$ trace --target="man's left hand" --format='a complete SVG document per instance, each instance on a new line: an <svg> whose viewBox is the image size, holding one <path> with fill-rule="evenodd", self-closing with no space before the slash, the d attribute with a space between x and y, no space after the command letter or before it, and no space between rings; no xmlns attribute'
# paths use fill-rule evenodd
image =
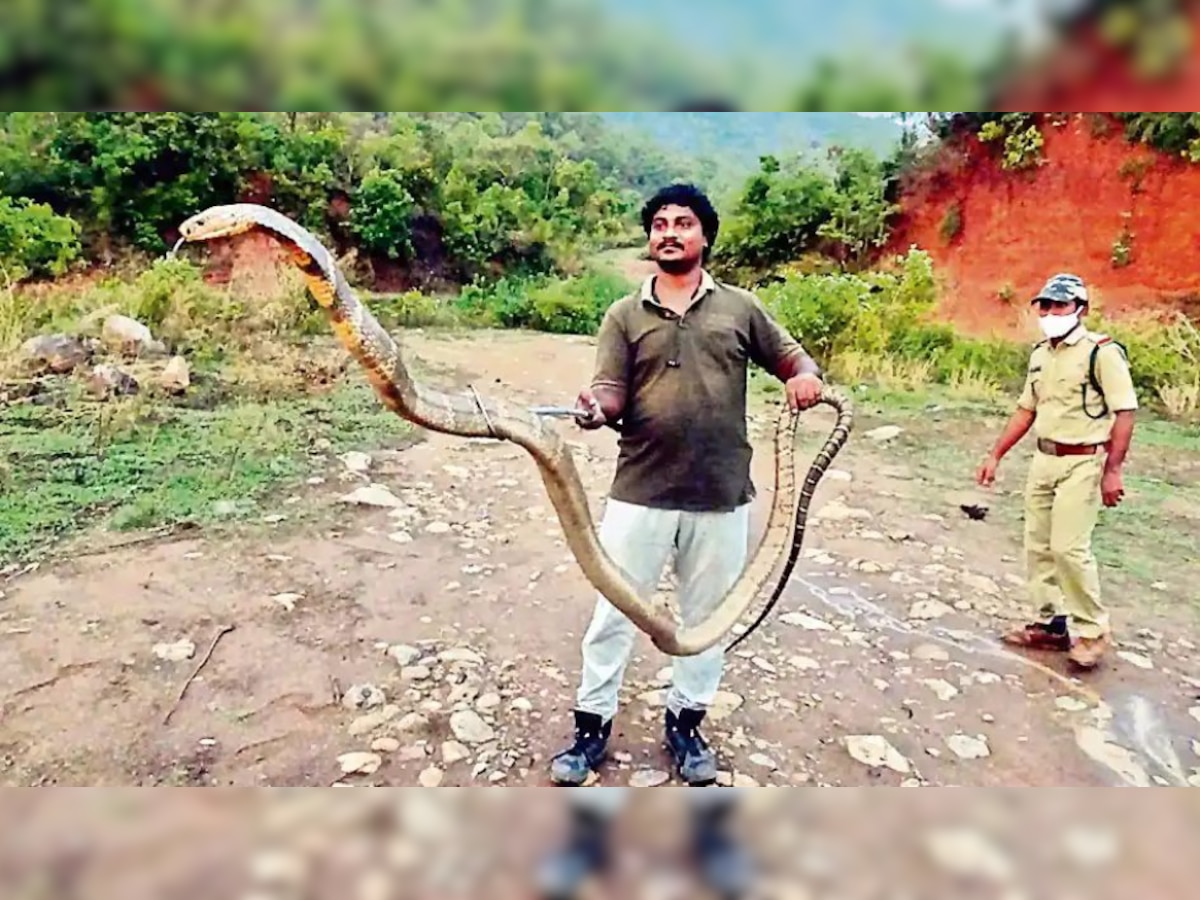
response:
<svg viewBox="0 0 1200 900"><path fill-rule="evenodd" d="M802 373L791 378L785 384L785 391L789 405L792 410L803 410L816 405L823 389L823 382L817 375L809 373Z"/></svg>
<svg viewBox="0 0 1200 900"><path fill-rule="evenodd" d="M1124 491L1122 473L1118 470L1106 470L1103 474L1101 482L1101 489L1103 502L1106 507L1114 507L1118 505L1123 497Z"/></svg>

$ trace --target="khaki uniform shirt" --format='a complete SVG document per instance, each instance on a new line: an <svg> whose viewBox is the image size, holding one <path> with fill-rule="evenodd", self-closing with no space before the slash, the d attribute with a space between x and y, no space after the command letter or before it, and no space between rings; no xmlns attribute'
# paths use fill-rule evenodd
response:
<svg viewBox="0 0 1200 900"><path fill-rule="evenodd" d="M653 295L654 276L645 280L640 291L616 301L607 311L600 325L593 388L617 386L626 389L618 462L610 497L633 504L689 511L730 511L756 495L750 476L751 449L746 421L748 364L752 361L779 378L787 361L803 352L801 345L771 317L755 294L717 281L705 272L693 303L682 317L667 309Z"/></svg>
<svg viewBox="0 0 1200 900"><path fill-rule="evenodd" d="M1137 409L1138 405L1128 365L1121 348L1112 342L1101 343L1105 336L1088 331L1081 323L1054 348L1047 339L1036 345L1030 356L1027 378L1017 405L1027 410L1036 411L1034 431L1036 437L1066 444L1103 444L1109 439L1116 412ZM1089 357L1098 344L1099 348L1096 361L1095 374L1108 407L1107 415L1094 419L1105 407L1089 381Z"/></svg>

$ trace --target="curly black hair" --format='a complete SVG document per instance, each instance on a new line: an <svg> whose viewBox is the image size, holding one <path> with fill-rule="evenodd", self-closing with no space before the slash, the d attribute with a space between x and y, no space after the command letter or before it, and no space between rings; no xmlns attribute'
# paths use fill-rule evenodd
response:
<svg viewBox="0 0 1200 900"><path fill-rule="evenodd" d="M697 216L708 243L705 253L706 259L715 241L719 230L719 216L709 199L702 190L694 185L678 183L670 185L661 189L644 204L641 213L641 219L645 234L649 236L655 214L664 206L677 205L691 209Z"/></svg>

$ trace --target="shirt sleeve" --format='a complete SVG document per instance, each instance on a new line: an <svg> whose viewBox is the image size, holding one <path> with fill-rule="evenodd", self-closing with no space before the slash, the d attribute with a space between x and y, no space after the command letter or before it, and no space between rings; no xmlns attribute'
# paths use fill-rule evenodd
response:
<svg viewBox="0 0 1200 900"><path fill-rule="evenodd" d="M1109 409L1115 412L1137 410L1138 403L1128 363L1120 347L1111 342L1100 345L1096 360L1096 377L1103 391Z"/></svg>
<svg viewBox="0 0 1200 900"><path fill-rule="evenodd" d="M762 302L757 296L751 295L749 331L749 352L751 359L775 377L783 380L789 370L785 368L785 364L805 353L803 346L770 313Z"/></svg>
<svg viewBox="0 0 1200 900"><path fill-rule="evenodd" d="M607 310L598 329L595 368L591 384L592 390L605 387L628 390L630 353L626 333L616 305Z"/></svg>
<svg viewBox="0 0 1200 900"><path fill-rule="evenodd" d="M1041 370L1041 362L1037 357L1040 347L1032 351L1027 367L1027 372L1023 388L1017 402L1019 408L1029 411L1036 411L1037 403L1037 395L1034 385L1035 377Z"/></svg>

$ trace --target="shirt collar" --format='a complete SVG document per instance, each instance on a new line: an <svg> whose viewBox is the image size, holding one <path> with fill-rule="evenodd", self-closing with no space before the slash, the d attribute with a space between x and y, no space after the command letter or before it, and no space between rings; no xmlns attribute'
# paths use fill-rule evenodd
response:
<svg viewBox="0 0 1200 900"><path fill-rule="evenodd" d="M715 281L707 270L702 269L701 279L695 300L699 299L715 289ZM653 290L655 276L651 275L644 280L641 287L641 299L646 302L657 303Z"/></svg>
<svg viewBox="0 0 1200 900"><path fill-rule="evenodd" d="M1081 321L1070 333L1063 338L1062 343L1071 346L1075 345L1085 337L1087 333L1086 328Z"/></svg>

